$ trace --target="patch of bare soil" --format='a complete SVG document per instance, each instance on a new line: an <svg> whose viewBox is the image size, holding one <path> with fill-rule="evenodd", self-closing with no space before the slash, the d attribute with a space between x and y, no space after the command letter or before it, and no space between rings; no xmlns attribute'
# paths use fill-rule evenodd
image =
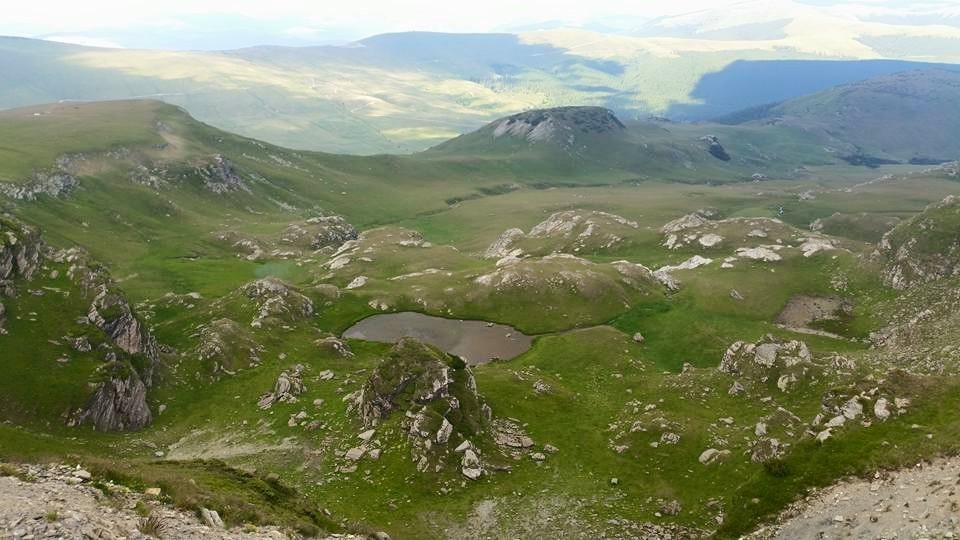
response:
<svg viewBox="0 0 960 540"><path fill-rule="evenodd" d="M776 324L788 329L805 330L809 333L824 334L833 337L840 337L830 333L821 331L814 327L815 323L827 321L839 321L851 314L853 305L849 300L836 296L818 296L796 295L791 298L775 320Z"/></svg>

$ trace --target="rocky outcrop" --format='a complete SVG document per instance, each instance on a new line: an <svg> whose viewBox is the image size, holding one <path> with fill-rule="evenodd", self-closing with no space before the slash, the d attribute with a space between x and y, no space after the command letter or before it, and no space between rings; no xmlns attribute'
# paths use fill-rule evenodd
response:
<svg viewBox="0 0 960 540"><path fill-rule="evenodd" d="M720 372L736 376L743 387L750 382L766 383L772 381L781 392L788 392L801 380L815 370L812 361L812 356L806 344L799 340L781 341L770 334L758 342L754 343L739 341L732 344L725 353L718 368Z"/></svg>
<svg viewBox="0 0 960 540"><path fill-rule="evenodd" d="M522 250L517 251L515 244L526 236L523 230L516 228L511 228L503 232L485 251L483 255L484 259L498 259L509 256L519 256L522 252Z"/></svg>
<svg viewBox="0 0 960 540"><path fill-rule="evenodd" d="M280 234L280 242L304 248L316 250L327 248L337 249L345 243L358 238L358 231L341 216L324 216L311 218L303 222L293 223L286 227Z"/></svg>
<svg viewBox="0 0 960 540"><path fill-rule="evenodd" d="M224 318L215 320L201 328L199 337L200 341L195 349L195 353L208 372L214 379L219 378L220 374L233 375L237 370L259 365L261 361L260 354L262 347L252 338L247 329L235 321Z"/></svg>
<svg viewBox="0 0 960 540"><path fill-rule="evenodd" d="M294 323L312 316L314 312L314 306L312 301L291 286L276 278L264 278L245 285L242 289L243 294L256 302L256 312L250 325L255 328L259 328L265 325L288 323Z"/></svg>
<svg viewBox="0 0 960 540"><path fill-rule="evenodd" d="M236 172L232 163L221 154L215 154L212 158L210 162L197 168L197 172L203 181L204 187L210 191L219 194L242 192L249 193L251 190L240 176Z"/></svg>
<svg viewBox="0 0 960 540"><path fill-rule="evenodd" d="M531 253L537 254L590 252L609 249L623 245L639 228L639 224L618 215L601 211L569 210L554 213L530 229L528 233L516 228L506 230L484 253L484 258L521 257L525 251L517 244L526 239L530 241L524 243Z"/></svg>
<svg viewBox="0 0 960 540"><path fill-rule="evenodd" d="M306 389L302 379L305 367L299 363L290 370L281 372L276 381L273 390L261 396L258 402L259 409L269 409L273 404L278 402L285 403L294 403L298 402L298 396L302 394Z"/></svg>
<svg viewBox="0 0 960 540"><path fill-rule="evenodd" d="M70 193L79 186L79 181L72 175L64 171L57 170L52 172L36 172L30 181L20 184L6 183L0 182L0 194L15 200L33 201L42 195L57 197Z"/></svg>
<svg viewBox="0 0 960 540"><path fill-rule="evenodd" d="M10 287L9 282L17 278L30 279L36 273L40 266L43 258L44 244L38 232L34 229L22 223L9 215L1 215L0 220L0 295Z"/></svg>
<svg viewBox="0 0 960 540"><path fill-rule="evenodd" d="M99 431L112 431L135 430L145 427L152 421L152 415L147 403L147 389L137 373L128 362L115 360L102 368L102 381L97 387L78 419L79 423L90 423Z"/></svg>
<svg viewBox="0 0 960 540"><path fill-rule="evenodd" d="M486 128L494 138L511 137L524 140L530 143L553 142L569 147L575 145L579 137L590 134L600 135L618 133L624 131L625 127L610 110L598 107L582 107L572 106L528 111L510 116L492 123Z"/></svg>
<svg viewBox="0 0 960 540"><path fill-rule="evenodd" d="M420 472L438 472L448 467L459 467L466 477L477 479L484 471L480 444L492 442L492 416L489 408L478 394L472 371L462 360L411 338L404 338L394 346L368 378L360 389L349 398L349 410L358 415L365 426L374 427L386 422L395 414L403 414L400 425L408 440L412 458ZM375 444L371 439L366 444Z"/></svg>
<svg viewBox="0 0 960 540"><path fill-rule="evenodd" d="M900 291L921 283L925 283L960 274L960 197L950 196L940 202L930 206L917 216L898 225L884 235L873 256L884 264L881 274L884 283Z"/></svg>
<svg viewBox="0 0 960 540"><path fill-rule="evenodd" d="M708 152L714 157L723 161L730 161L731 157L721 144L718 137L714 135L705 135L700 138L700 141L706 143Z"/></svg>

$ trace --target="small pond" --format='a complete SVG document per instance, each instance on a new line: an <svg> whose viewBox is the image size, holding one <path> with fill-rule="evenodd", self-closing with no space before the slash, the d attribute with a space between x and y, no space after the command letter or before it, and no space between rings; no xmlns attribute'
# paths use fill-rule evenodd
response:
<svg viewBox="0 0 960 540"><path fill-rule="evenodd" d="M362 320L344 332L343 337L353 339L392 343L399 341L402 337L412 337L435 346L450 353L460 356L470 365L476 365L495 359L512 359L531 348L532 337L522 334L510 326L490 323L483 321L449 319L412 312L396 313L375 315Z"/></svg>

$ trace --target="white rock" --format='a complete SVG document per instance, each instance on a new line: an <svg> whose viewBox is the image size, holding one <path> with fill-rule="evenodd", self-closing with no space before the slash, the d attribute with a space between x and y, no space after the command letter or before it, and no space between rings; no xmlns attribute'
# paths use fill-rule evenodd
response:
<svg viewBox="0 0 960 540"><path fill-rule="evenodd" d="M214 528L223 528L224 524L218 513L214 510L207 509L205 508L201 508L201 518L204 523L208 526Z"/></svg>
<svg viewBox="0 0 960 540"><path fill-rule="evenodd" d="M350 283L346 285L345 289L356 289L362 287L367 284L368 280L367 276L359 276L354 278Z"/></svg>
<svg viewBox="0 0 960 540"><path fill-rule="evenodd" d="M736 253L738 257L767 262L776 262L782 260L782 257L777 253L771 249L763 246L752 248L741 248L737 249Z"/></svg>
<svg viewBox="0 0 960 540"><path fill-rule="evenodd" d="M874 414L880 421L885 421L889 418L891 414L888 408L888 402L886 398L879 398L874 405Z"/></svg>
<svg viewBox="0 0 960 540"><path fill-rule="evenodd" d="M363 446L358 446L360 447L355 447L348 450L345 456L347 460L354 461L358 461L367 452L367 448Z"/></svg>
<svg viewBox="0 0 960 540"><path fill-rule="evenodd" d="M711 448L702 452L698 459L701 464L708 465L726 459L730 454L730 450L719 450Z"/></svg>
<svg viewBox="0 0 960 540"><path fill-rule="evenodd" d="M704 235L700 237L698 241L700 245L706 248L714 247L719 244L723 241L723 237L716 234L710 233Z"/></svg>

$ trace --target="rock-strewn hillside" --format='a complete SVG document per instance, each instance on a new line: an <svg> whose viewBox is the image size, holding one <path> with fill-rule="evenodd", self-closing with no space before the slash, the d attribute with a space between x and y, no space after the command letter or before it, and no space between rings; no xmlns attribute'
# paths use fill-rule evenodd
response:
<svg viewBox="0 0 960 540"><path fill-rule="evenodd" d="M92 261L86 253L76 248L59 251L47 246L37 231L10 217L3 217L0 226L0 305L8 304L13 307L24 294L45 295L46 291L29 288L32 282L42 271L53 278L65 274L74 292L54 289L49 292L68 296L72 293L80 296L87 307L84 312L75 314L81 324L95 329L93 335L65 336L63 340L68 350L97 355L102 361L91 381L94 390L85 406L68 414L70 424L88 423L103 431L143 428L152 421L152 415L146 401L147 388L152 384L153 373L159 363L159 348L152 334L142 323L125 297L107 271ZM5 333L3 322L8 308L0 306L0 334ZM88 381L75 381L77 385L85 385ZM60 359L69 363L69 356Z"/></svg>
<svg viewBox="0 0 960 540"><path fill-rule="evenodd" d="M933 281L950 276L960 275L960 197L950 196L938 203L930 206L923 212L886 233L880 243L876 255L884 264L882 275L884 282L894 288L902 290L917 284Z"/></svg>

